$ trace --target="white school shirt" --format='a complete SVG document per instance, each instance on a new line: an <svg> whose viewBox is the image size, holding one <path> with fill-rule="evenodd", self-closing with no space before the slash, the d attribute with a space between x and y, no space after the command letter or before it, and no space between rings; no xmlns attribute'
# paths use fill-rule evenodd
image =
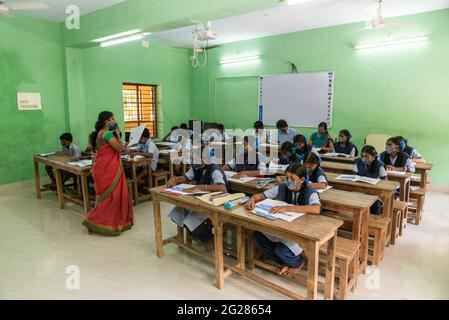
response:
<svg viewBox="0 0 449 320"><path fill-rule="evenodd" d="M212 180L212 184L219 184L226 185L223 174L218 170L215 170L212 174L211 178ZM195 177L194 178L194 173L193 168L191 168L186 172L185 176L189 181L193 181ZM202 172L204 174L206 169L204 168Z"/></svg>
<svg viewBox="0 0 449 320"><path fill-rule="evenodd" d="M259 160L258 170L266 170L267 166L265 162L264 161L265 158L263 154L259 152L257 152L257 156ZM227 163L231 170L235 170L236 166L236 159L240 156L240 159L244 160L243 159L243 155L240 154L244 153L242 151L239 155L235 157Z"/></svg>
<svg viewBox="0 0 449 320"><path fill-rule="evenodd" d="M159 152L157 147L151 139L148 139L145 145L139 144L136 151L146 153L150 153L152 154L151 169L156 172L159 159Z"/></svg>
<svg viewBox="0 0 449 320"><path fill-rule="evenodd" d="M288 132L287 133L281 132L283 131L278 130L278 140L279 144L283 144L284 142L289 141L293 143L293 139L297 134L297 133L294 129L290 128L288 128Z"/></svg>
<svg viewBox="0 0 449 320"><path fill-rule="evenodd" d="M405 167L407 172L413 173L415 172L415 168L413 163L411 159L412 158L408 158L406 162ZM390 160L392 164L394 164L397 158L397 156L393 158L390 155ZM380 155L378 156L379 160L380 160Z"/></svg>
<svg viewBox="0 0 449 320"><path fill-rule="evenodd" d="M62 152L65 154L69 155L73 157L80 157L81 155L81 151L79 147L72 143L71 143L68 148L63 146L62 147Z"/></svg>

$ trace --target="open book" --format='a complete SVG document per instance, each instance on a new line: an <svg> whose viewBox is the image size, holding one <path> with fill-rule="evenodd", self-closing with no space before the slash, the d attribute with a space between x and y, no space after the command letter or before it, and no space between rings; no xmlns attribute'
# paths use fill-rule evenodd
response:
<svg viewBox="0 0 449 320"><path fill-rule="evenodd" d="M83 160L72 162L67 163L68 165L77 166L83 168L83 167L92 166L93 162L93 160L89 159L87 160Z"/></svg>
<svg viewBox="0 0 449 320"><path fill-rule="evenodd" d="M205 194L210 192L204 191L199 191L194 193L186 192L185 191L185 190L190 188L195 187L195 185L187 184L180 184L176 186L174 186L174 187L161 190L162 193L165 193L175 195L192 195Z"/></svg>
<svg viewBox="0 0 449 320"><path fill-rule="evenodd" d="M350 156L350 155L342 153L338 153L332 152L334 153L326 153L326 155L333 157L342 157L349 158Z"/></svg>
<svg viewBox="0 0 449 320"><path fill-rule="evenodd" d="M241 193L231 194L218 191L219 192L213 192L208 194L200 195L202 196L197 196L198 199L209 204L211 204L215 206L219 206L226 203L227 202L232 201L238 199L245 198L245 194Z"/></svg>
<svg viewBox="0 0 449 320"><path fill-rule="evenodd" d="M279 164L271 162L269 164L269 170L272 171L285 171L289 165L288 164L286 165Z"/></svg>
<svg viewBox="0 0 449 320"><path fill-rule="evenodd" d="M292 212L287 212L276 214L271 214L270 212L274 207L279 206L293 206L281 201L269 199L265 199L255 205L255 209L250 212L255 214L271 220L280 219L285 221L290 222L304 215L304 213Z"/></svg>
<svg viewBox="0 0 449 320"><path fill-rule="evenodd" d="M374 185L378 183L381 180L362 176L354 175L341 175L337 177L336 176L336 180L341 180L355 182L362 182Z"/></svg>
<svg viewBox="0 0 449 320"><path fill-rule="evenodd" d="M328 190L334 188L332 186L328 186L324 189L316 189L316 191L320 194Z"/></svg>
<svg viewBox="0 0 449 320"><path fill-rule="evenodd" d="M256 179L256 177L250 177L244 176L237 179L236 178L232 178L237 174L237 172L229 171L225 171L225 174L228 181L231 181L239 183L244 183Z"/></svg>

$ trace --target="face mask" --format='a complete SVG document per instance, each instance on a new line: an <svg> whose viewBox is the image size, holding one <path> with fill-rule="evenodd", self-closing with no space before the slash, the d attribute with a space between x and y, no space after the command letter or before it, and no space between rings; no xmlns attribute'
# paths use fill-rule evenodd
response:
<svg viewBox="0 0 449 320"><path fill-rule="evenodd" d="M70 147L63 144L61 144L62 148L66 149L70 149L68 148Z"/></svg>
<svg viewBox="0 0 449 320"><path fill-rule="evenodd" d="M346 137L340 137L339 140L340 142L344 143L348 142L347 141Z"/></svg>
<svg viewBox="0 0 449 320"><path fill-rule="evenodd" d="M293 147L292 149L292 153L295 154L297 152L298 148L297 147Z"/></svg>
<svg viewBox="0 0 449 320"><path fill-rule="evenodd" d="M194 170L198 170L202 168L204 166L201 164L193 164L192 166Z"/></svg>
<svg viewBox="0 0 449 320"><path fill-rule="evenodd" d="M369 166L370 165L372 161L371 160L366 158L362 158L362 161L365 166Z"/></svg>
<svg viewBox="0 0 449 320"><path fill-rule="evenodd" d="M291 181L287 180L286 183L286 185L288 189L294 191L292 190L296 190L299 186L299 183L296 181Z"/></svg>
<svg viewBox="0 0 449 320"><path fill-rule="evenodd" d="M393 153L394 149L392 146L386 146L385 150L387 154L389 154Z"/></svg>
<svg viewBox="0 0 449 320"><path fill-rule="evenodd" d="M114 131L118 128L118 124L116 123L111 123L108 125L109 131Z"/></svg>
<svg viewBox="0 0 449 320"><path fill-rule="evenodd" d="M314 170L311 168L306 168L306 172L307 176L311 176L312 175Z"/></svg>

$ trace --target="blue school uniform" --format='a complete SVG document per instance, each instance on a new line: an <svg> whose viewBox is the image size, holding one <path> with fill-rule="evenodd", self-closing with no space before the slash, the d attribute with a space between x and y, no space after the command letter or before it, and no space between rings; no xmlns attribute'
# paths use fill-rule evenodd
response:
<svg viewBox="0 0 449 320"><path fill-rule="evenodd" d="M402 168L406 168L407 171L413 173L415 172L415 168L412 161L411 160L410 156L406 153L401 151L397 154L396 158L391 158L391 155L384 151L379 156L379 160L383 162L386 166L391 165L395 167Z"/></svg>
<svg viewBox="0 0 449 320"><path fill-rule="evenodd" d="M280 156L279 159L278 163L282 165L289 165L293 163L301 163L302 161L302 159L298 154L294 153L293 152L291 156L287 158L287 157Z"/></svg>
<svg viewBox="0 0 449 320"><path fill-rule="evenodd" d="M346 154L355 157L358 155L358 151L357 148L352 142L348 142L345 147L342 143L343 142L336 142L334 145L334 151L337 153Z"/></svg>
<svg viewBox="0 0 449 320"><path fill-rule="evenodd" d="M321 167L317 167L310 176L309 178L309 182L314 183L325 183L327 186L328 182L327 177L324 171Z"/></svg>
<svg viewBox="0 0 449 320"><path fill-rule="evenodd" d="M302 258L300 255L303 250L299 245L291 241L283 239L256 231L253 236L256 247L273 260L280 264L284 264L296 268L300 266L302 262ZM277 187L267 190L264 194L266 198L278 198L280 200L290 204L299 206L310 205L320 205L319 196L315 189L308 186L307 185L298 192L296 192L289 190L286 184L282 183Z"/></svg>
<svg viewBox="0 0 449 320"><path fill-rule="evenodd" d="M231 170L238 172L247 171L263 170L266 169L266 164L264 161L264 156L259 152L255 152L255 159L248 156L248 152L242 152L227 163Z"/></svg>
<svg viewBox="0 0 449 320"><path fill-rule="evenodd" d="M213 236L210 229L206 225L208 219L207 216L197 212L179 207L174 207L169 214L170 219L181 227L186 227L204 243L208 242ZM190 181L194 181L198 184L207 185L222 184L226 186L226 190L229 190L229 188L227 180L223 170L218 164L211 164L199 169L194 169L193 167L186 173L185 177Z"/></svg>

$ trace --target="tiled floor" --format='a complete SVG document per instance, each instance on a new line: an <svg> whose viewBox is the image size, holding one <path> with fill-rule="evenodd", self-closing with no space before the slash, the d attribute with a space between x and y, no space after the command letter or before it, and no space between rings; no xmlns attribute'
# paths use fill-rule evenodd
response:
<svg viewBox="0 0 449 320"><path fill-rule="evenodd" d="M13 185L0 187L0 216L1 220L0 247L0 299L225 299L284 299L284 297L252 282L233 275L226 279L224 290L214 288L214 269L212 265L196 258L173 245L166 246L165 258L157 258L155 252L151 203L147 202L135 207L135 227L116 239L87 234L82 226L83 210L79 205L69 204L63 211L58 208L55 194L45 192L42 200L36 200L32 181ZM379 270L374 270L359 278L359 284L355 294L350 294L349 299L449 299L449 191L435 189L428 195L423 222L420 226L408 225L404 236L387 249ZM72 274L66 274L67 266L76 266L80 273L80 290L67 290L66 282L70 283ZM304 292L303 288L267 273L268 277ZM165 234L176 232L173 224L164 219ZM168 212L170 205L163 205L163 212Z"/></svg>

